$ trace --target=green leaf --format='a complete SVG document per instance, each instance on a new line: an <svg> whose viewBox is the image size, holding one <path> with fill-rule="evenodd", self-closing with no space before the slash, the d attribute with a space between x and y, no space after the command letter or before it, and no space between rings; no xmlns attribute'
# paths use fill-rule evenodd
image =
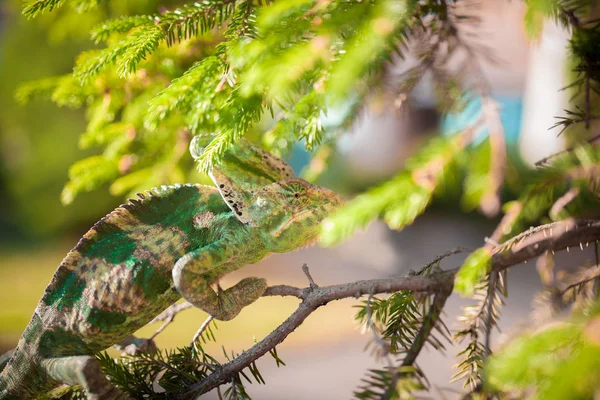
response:
<svg viewBox="0 0 600 400"><path fill-rule="evenodd" d="M558 364L558 368L548 381L547 385L539 390L534 399L545 400L581 399L581 400L594 398L595 394L600 390L600 345L587 343L581 349L573 350L570 359L566 362ZM557 349L556 353L557 355L566 348Z"/></svg>
<svg viewBox="0 0 600 400"><path fill-rule="evenodd" d="M461 205L465 211L471 211L478 207L484 194L488 189L490 182L489 172L491 163L491 151L489 139L488 139L469 152L469 160L466 166L466 174L464 182L464 188L461 200Z"/></svg>
<svg viewBox="0 0 600 400"><path fill-rule="evenodd" d="M183 112L192 111L192 108L203 110L203 115L209 114L212 109L212 103L210 100L214 98L221 75L226 66L221 59L215 56L205 58L201 61L195 64L180 77L172 81L170 85L153 98L150 102L150 106L145 121L145 126L149 129L155 129L161 121L165 119L175 111Z"/></svg>
<svg viewBox="0 0 600 400"><path fill-rule="evenodd" d="M212 29L226 21L234 13L236 0L206 0L184 5L174 10L165 12L155 17L158 25L165 32L168 45L171 46L176 42L200 35Z"/></svg>
<svg viewBox="0 0 600 400"><path fill-rule="evenodd" d="M414 221L416 217L424 211L436 192L449 177L455 160L459 157L462 146L460 136L452 138L437 138L432 140L410 159L406 163L406 169L388 181L369 190L350 201L340 210L324 221L321 226L320 243L325 246L331 246L349 237L355 230L364 228L379 216L393 229L401 229Z"/></svg>
<svg viewBox="0 0 600 400"><path fill-rule="evenodd" d="M130 124L118 122L117 123L107 124L94 130L89 130L80 136L79 144L80 148L85 149L102 145L108 145L131 132L133 135L135 132L135 128Z"/></svg>
<svg viewBox="0 0 600 400"><path fill-rule="evenodd" d="M550 17L555 18L558 13L558 5L559 1L555 0L527 0L525 3L527 8L525 13L524 20L527 32L532 39L538 39L543 27L544 19Z"/></svg>
<svg viewBox="0 0 600 400"><path fill-rule="evenodd" d="M65 0L37 0L26 5L23 10L23 14L28 18L32 18L43 12L49 12L56 8L62 6Z"/></svg>
<svg viewBox="0 0 600 400"><path fill-rule="evenodd" d="M200 170L204 172L209 171L213 164L220 161L225 153L237 140L243 136L252 125L257 123L261 118L265 109L265 105L261 96L254 96L247 98L239 96L239 92L235 91L232 95L221 109L220 119L232 122L224 125L224 129L216 134L214 138L206 147L203 153L199 156L197 160Z"/></svg>
<svg viewBox="0 0 600 400"><path fill-rule="evenodd" d="M390 0L383 0L375 3L371 12L365 18L355 34L347 43L344 53L332 69L331 75L326 84L329 96L334 103L342 101L352 94L351 91L372 66L374 62L380 61L382 56L391 52L395 45L390 43L390 39L395 37L395 32L406 22L406 18L409 14L406 1Z"/></svg>
<svg viewBox="0 0 600 400"><path fill-rule="evenodd" d="M97 52L89 52L86 57L81 57L74 69L74 76L84 84L104 70L116 64L119 76L124 77L136 71L138 64L154 51L165 38L164 32L157 26L153 25L145 29L134 32L121 40L115 44Z"/></svg>
<svg viewBox="0 0 600 400"><path fill-rule="evenodd" d="M486 364L484 381L491 389L506 391L518 388L525 388L541 384L549 378L556 378L560 368L560 362L578 347L581 343L581 328L571 323L564 323L557 326L548 327L541 331L519 337L492 356ZM583 373L581 369L575 368L576 373Z"/></svg>
<svg viewBox="0 0 600 400"><path fill-rule="evenodd" d="M128 174L118 178L114 180L109 189L110 193L114 195L123 195L128 194L133 191L136 187L140 187L142 183L146 182L152 179L154 170L153 168L146 168Z"/></svg>
<svg viewBox="0 0 600 400"><path fill-rule="evenodd" d="M154 24L154 19L152 16L142 15L136 15L132 16L125 16L115 19L107 21L98 26L92 30L91 35L92 40L97 43L108 40L111 35L117 33L125 33L136 27L145 26L149 26Z"/></svg>
<svg viewBox="0 0 600 400"><path fill-rule="evenodd" d="M87 192L95 189L101 185L117 177L119 173L116 161L107 159L102 156L93 156L76 162L69 170L69 176L70 180L65 186L61 194L61 202L64 204L70 204L79 193L83 192Z"/></svg>
<svg viewBox="0 0 600 400"><path fill-rule="evenodd" d="M19 86L15 94L16 100L22 105L26 104L35 97L47 98L60 107L79 108L83 106L91 93L90 89L82 86L74 80L71 74L44 78L27 82Z"/></svg>
<svg viewBox="0 0 600 400"><path fill-rule="evenodd" d="M486 275L489 271L491 255L488 249L484 248L480 248L471 253L459 270L456 275L454 288L456 292L466 297L471 297L473 294L477 285Z"/></svg>

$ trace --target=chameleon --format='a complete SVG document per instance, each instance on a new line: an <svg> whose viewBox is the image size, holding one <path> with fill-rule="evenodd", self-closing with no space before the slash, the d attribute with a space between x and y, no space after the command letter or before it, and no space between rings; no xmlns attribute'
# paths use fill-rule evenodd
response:
<svg viewBox="0 0 600 400"><path fill-rule="evenodd" d="M271 253L289 252L313 242L318 235L320 222L342 205L342 199L334 191L310 183L296 176L290 166L270 153L243 140L226 153L222 161L208 172L215 186L192 184L162 186L143 193L114 210L95 224L63 259L46 289L8 362L0 375L0 400L31 398L63 384L81 386L89 399L106 400L128 398L104 376L94 355L128 337L182 297L218 320L231 320L245 307L261 297L267 287L266 279L253 277L245 278L226 290L212 288L223 275L260 260ZM189 149L196 158L203 151L202 140L193 140Z"/></svg>

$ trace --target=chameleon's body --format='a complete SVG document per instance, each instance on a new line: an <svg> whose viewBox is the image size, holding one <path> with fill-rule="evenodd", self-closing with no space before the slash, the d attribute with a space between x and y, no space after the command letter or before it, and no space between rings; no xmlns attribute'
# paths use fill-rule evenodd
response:
<svg viewBox="0 0 600 400"><path fill-rule="evenodd" d="M246 143L238 155L233 153L222 167L213 169L211 176L219 188L199 185L180 185L155 189L116 209L92 227L62 262L46 290L19 342L17 348L0 377L0 400L27 398L63 383L83 385L89 398L112 399L120 396L101 373L93 354L125 339L182 296L217 319L227 320L236 316L242 308L259 298L266 288L266 280L257 278L247 278L223 292L215 293L210 286L222 275L259 260L269 253L290 251L307 243L316 236L319 222L342 202L335 193L294 177L289 167L282 161Z"/></svg>

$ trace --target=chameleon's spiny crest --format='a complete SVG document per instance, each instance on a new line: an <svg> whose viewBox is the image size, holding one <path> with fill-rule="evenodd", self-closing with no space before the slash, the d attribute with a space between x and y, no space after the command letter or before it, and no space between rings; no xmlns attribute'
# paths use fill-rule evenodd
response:
<svg viewBox="0 0 600 400"><path fill-rule="evenodd" d="M210 172L216 187L197 185L163 186L143 193L109 214L90 229L61 263L47 288L19 342L16 350L0 376L0 400L31 398L62 383L82 385L90 399L115 399L124 397L103 375L93 354L125 339L182 296L220 321L232 319L246 306L261 296L267 287L265 279L247 278L217 295L210 286L223 275L261 259L269 253L289 251L313 242L318 232L319 223L341 204L339 196L330 190L314 185L294 176L289 165L265 151L243 141L225 155L224 162ZM192 150L193 156L199 156L199 140L194 140Z"/></svg>

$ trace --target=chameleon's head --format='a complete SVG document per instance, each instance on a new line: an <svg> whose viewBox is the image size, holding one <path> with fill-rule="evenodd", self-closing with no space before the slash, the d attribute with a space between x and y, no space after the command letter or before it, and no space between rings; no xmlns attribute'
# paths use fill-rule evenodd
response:
<svg viewBox="0 0 600 400"><path fill-rule="evenodd" d="M292 168L281 159L266 151L244 140L240 141L226 152L221 163L215 164L209 173L225 202L239 221L249 226L258 228L269 250L273 252L287 252L307 244L316 239L320 229L319 223L342 205L342 200L335 192L312 184L295 176ZM195 159L199 159L205 150L207 138L202 136L196 136L190 145L190 152Z"/></svg>
<svg viewBox="0 0 600 400"><path fill-rule="evenodd" d="M300 178L295 177L279 181L252 192L252 200L247 212L253 225L261 227L267 234L265 240L269 242L270 250L276 252L286 252L308 244L315 240L320 230L320 222L343 204L341 197L331 190L310 183Z"/></svg>

